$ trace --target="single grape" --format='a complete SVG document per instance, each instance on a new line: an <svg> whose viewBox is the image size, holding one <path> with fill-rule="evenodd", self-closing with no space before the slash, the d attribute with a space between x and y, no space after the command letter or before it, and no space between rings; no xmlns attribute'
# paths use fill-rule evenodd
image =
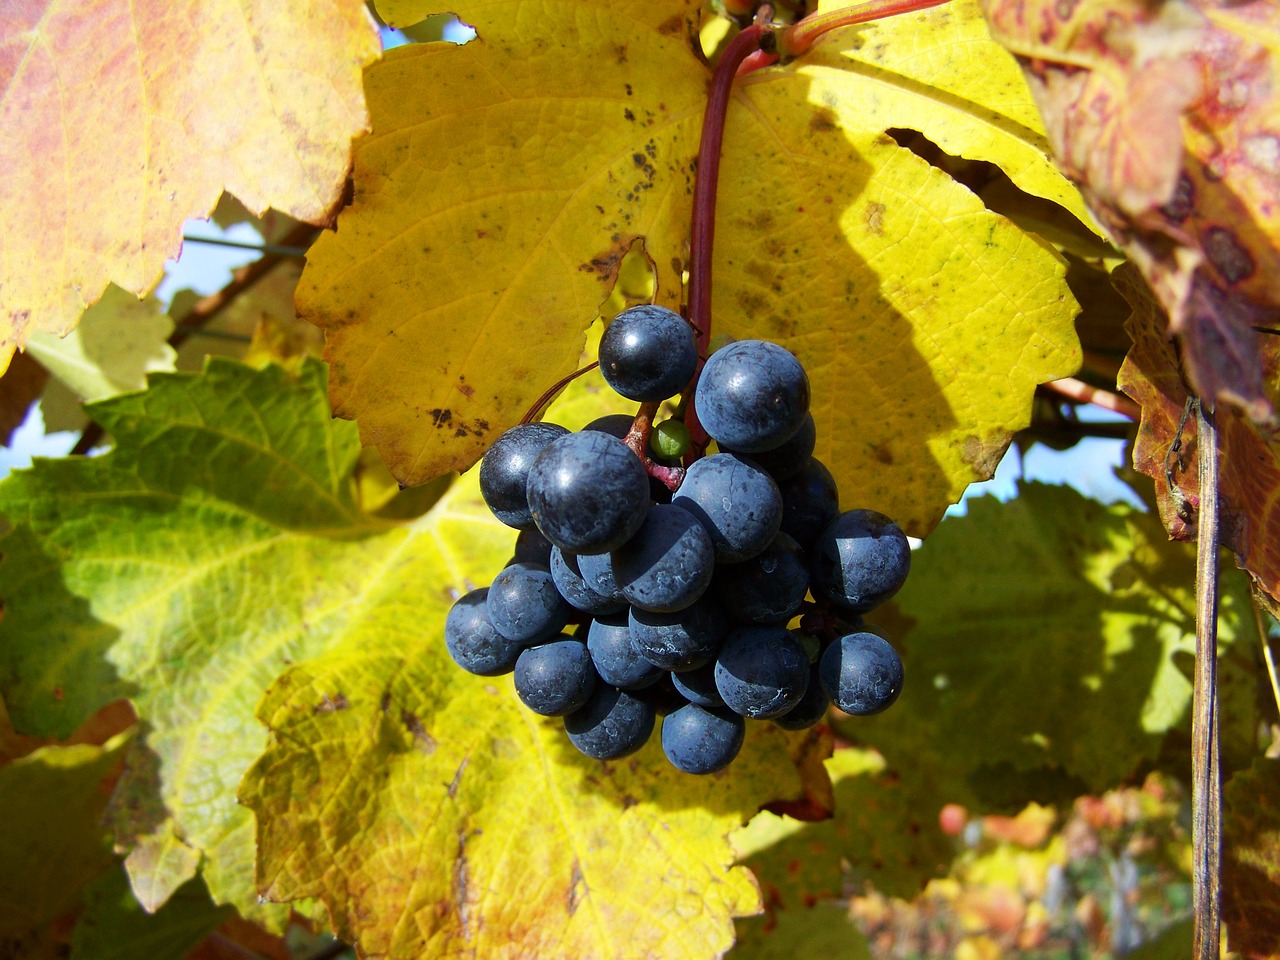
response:
<svg viewBox="0 0 1280 960"><path fill-rule="evenodd" d="M817 459L811 457L798 473L779 483L783 504L783 517L780 529L807 549L821 532L836 518L839 512L837 484L829 470Z"/></svg>
<svg viewBox="0 0 1280 960"><path fill-rule="evenodd" d="M639 458L623 442L602 432L585 431L563 436L547 445L534 463L528 475L528 501L535 523L550 542L570 552L592 554L613 550L627 541L642 526L650 502L648 476Z"/></svg>
<svg viewBox="0 0 1280 960"><path fill-rule="evenodd" d="M823 719L831 702L821 684L818 674L818 667L816 663L810 666L810 677L808 686L804 695L794 708L775 718L773 722L784 729L795 731L810 728Z"/></svg>
<svg viewBox="0 0 1280 960"><path fill-rule="evenodd" d="M743 455L754 461L780 483L784 480L797 474L805 467L815 448L816 442L816 425L812 415L808 413L796 434L779 446L770 450ZM721 446L721 453L740 453L735 450Z"/></svg>
<svg viewBox="0 0 1280 960"><path fill-rule="evenodd" d="M569 433L564 427L549 423L530 423L518 425L503 433L485 455L481 463L479 481L482 496L492 513L504 524L523 530L532 528L534 524L530 510L526 490L528 474L534 462L549 443Z"/></svg>
<svg viewBox="0 0 1280 960"><path fill-rule="evenodd" d="M881 637L870 633L854 633L843 636L824 651L818 665L820 682L826 694L838 708L848 714L862 716L873 715L886 709L896 701L903 687L904 673L902 661L892 646Z"/></svg>
<svg viewBox="0 0 1280 960"><path fill-rule="evenodd" d="M603 432L618 439L624 439L631 430L635 419L633 415L620 413L603 415L595 419L582 428L585 431Z"/></svg>
<svg viewBox="0 0 1280 960"><path fill-rule="evenodd" d="M718 567L713 585L714 596L734 620L743 623L767 625L784 625L800 611L808 587L809 569L804 551L796 541L784 533L778 533L765 551L743 562Z"/></svg>
<svg viewBox="0 0 1280 960"><path fill-rule="evenodd" d="M517 563L504 568L495 578L489 589L486 605L487 612L494 629L507 638L529 645L540 643L559 633L567 623L573 611L557 591L549 569L535 564Z"/></svg>
<svg viewBox="0 0 1280 960"><path fill-rule="evenodd" d="M702 370L695 392L695 403L699 419L709 435L724 447L746 453L766 451L782 445L799 430L808 412L810 397L809 383L802 366L791 353L779 345L759 340L743 340L728 345L712 354Z"/></svg>
<svg viewBox="0 0 1280 960"><path fill-rule="evenodd" d="M783 511L782 499L776 484L768 474L756 464L732 454L721 453L699 459L689 467L671 503L688 511L698 518L711 536L717 563L736 563L762 553L780 529Z"/></svg>
<svg viewBox="0 0 1280 960"><path fill-rule="evenodd" d="M626 398L641 402L660 401L679 393L693 376L697 362L697 351L692 327L683 317L667 308L655 305L639 305L625 310L618 314L604 331L599 348L600 371L612 389Z"/></svg>
<svg viewBox="0 0 1280 960"><path fill-rule="evenodd" d="M601 596L587 583L581 572L577 555L564 552L558 547L552 547L550 559L550 571L557 589L563 598L574 608L594 616L616 613L626 609L626 601Z"/></svg>
<svg viewBox="0 0 1280 960"><path fill-rule="evenodd" d="M583 754L596 760L616 760L640 750L648 740L655 726L655 709L651 703L633 694L605 684L597 684L596 690L584 706L564 718L564 726L571 742Z"/></svg>
<svg viewBox="0 0 1280 960"><path fill-rule="evenodd" d="M746 627L731 632L716 660L715 675L717 688L726 705L735 712L755 719L768 719L782 715L796 706L803 697L809 681L810 663L802 645L788 630L777 627Z"/></svg>
<svg viewBox="0 0 1280 960"><path fill-rule="evenodd" d="M690 774L709 774L725 768L737 756L745 737L745 723L742 717L727 710L707 709L692 703L674 711L665 717L662 725L661 738L664 752L668 759L677 769Z"/></svg>
<svg viewBox="0 0 1280 960"><path fill-rule="evenodd" d="M843 513L818 536L810 551L812 582L815 598L824 598L841 607L859 613L867 611L893 596L905 582L911 563L910 545L900 527L886 515L870 510L854 510Z"/></svg>
<svg viewBox="0 0 1280 960"><path fill-rule="evenodd" d="M699 598L710 583L714 569L714 553L710 536L695 517L676 506L658 504L650 508L639 531L628 542L612 552L613 570L622 593L632 605L654 612L672 612L689 606Z"/></svg>
<svg viewBox="0 0 1280 960"><path fill-rule="evenodd" d="M641 656L632 640L628 623L628 617L626 613L598 617L591 622L587 635L587 646L597 673L605 683L626 690L642 689L655 683L664 675L663 669Z"/></svg>
<svg viewBox="0 0 1280 960"><path fill-rule="evenodd" d="M509 563L524 562L533 563L549 567L551 562L551 553L553 546L534 526L520 532L516 539L513 556Z"/></svg>
<svg viewBox="0 0 1280 960"><path fill-rule="evenodd" d="M505 638L495 630L489 620L485 603L489 588L481 588L467 593L456 601L446 617L445 632L446 647L453 660L465 671L482 676L495 676L511 672L525 644Z"/></svg>
<svg viewBox="0 0 1280 960"><path fill-rule="evenodd" d="M710 599L703 597L688 607L673 613L659 613L632 607L629 614L630 634L637 651L648 661L666 670L679 671L690 670L712 661L728 631L728 620L722 609Z"/></svg>
<svg viewBox="0 0 1280 960"><path fill-rule="evenodd" d="M573 712L586 703L596 685L597 677L586 645L580 640L562 635L558 639L523 650L515 664L514 683L517 694L530 710L544 716L562 716Z"/></svg>

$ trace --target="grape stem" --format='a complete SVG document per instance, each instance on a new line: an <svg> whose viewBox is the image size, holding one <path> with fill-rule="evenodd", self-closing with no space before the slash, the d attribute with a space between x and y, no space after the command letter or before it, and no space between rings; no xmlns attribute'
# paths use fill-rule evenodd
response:
<svg viewBox="0 0 1280 960"><path fill-rule="evenodd" d="M659 408L659 402L648 402L641 405L634 419L630 431L622 440L641 460L649 476L653 477L673 492L679 488L684 476L684 470L677 467L670 467L654 462L648 453L649 443L654 420Z"/></svg>
<svg viewBox="0 0 1280 960"><path fill-rule="evenodd" d="M520 421L521 424L526 424L540 419L546 408L560 391L575 379L598 367L598 361L593 361L587 365L560 379L545 391L526 412Z"/></svg>
<svg viewBox="0 0 1280 960"><path fill-rule="evenodd" d="M945 3L950 0L868 0L864 3L823 13L814 13L779 31L777 39L777 52L782 59L789 59L806 54L817 40L834 29L925 9Z"/></svg>

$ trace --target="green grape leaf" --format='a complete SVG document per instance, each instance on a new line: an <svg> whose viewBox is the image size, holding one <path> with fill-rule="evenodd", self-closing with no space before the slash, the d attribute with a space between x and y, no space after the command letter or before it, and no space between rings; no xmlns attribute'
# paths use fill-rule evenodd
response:
<svg viewBox="0 0 1280 960"><path fill-rule="evenodd" d="M656 270L656 301L676 307L681 299L691 207L690 181L709 72L697 53L695 2L474 0L451 7L480 37L465 46L426 44L394 50L366 73L373 130L356 148L353 203L314 247L299 287L299 314L325 329L335 411L354 419L400 481L411 485L468 466L556 380L570 372L626 252L639 242ZM971 191L899 144L885 131L911 125L958 156L1000 164L1018 187L1086 217L1072 186L1052 168L1025 83L1012 58L988 38L976 1L960 0L941 9L833 34L802 59L748 76L736 89L727 119L713 275L713 345L726 338L762 337L780 342L801 357L812 381L819 450L852 500L894 515L914 534L926 534L970 481L989 476L1014 431L1027 423L1035 384L1075 372L1080 359L1064 262L1049 245L987 209ZM390 22L412 22L432 11L423 2L385 5Z"/></svg>
<svg viewBox="0 0 1280 960"><path fill-rule="evenodd" d="M901 648L907 680L896 707L879 716L844 720L840 728L857 742L876 747L902 776L928 784L936 797L982 807L975 797L1024 804L1046 789L1045 801L1105 790L1121 782L1143 762L1154 759L1167 732L1186 726L1192 686L1178 658L1195 647L1194 551L1167 540L1158 518L1124 505L1104 506L1064 487L1023 484L1016 499L1002 504L988 497L969 501L967 515L947 520L913 558L913 571L893 604L871 616ZM1223 576L1219 638L1226 648L1251 618L1242 578Z"/></svg>

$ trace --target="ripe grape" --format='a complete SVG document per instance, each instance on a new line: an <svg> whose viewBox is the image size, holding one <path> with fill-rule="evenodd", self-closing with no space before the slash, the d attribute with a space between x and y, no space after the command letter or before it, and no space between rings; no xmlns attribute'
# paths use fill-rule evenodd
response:
<svg viewBox="0 0 1280 960"><path fill-rule="evenodd" d="M639 305L622 311L610 322L601 339L599 350L600 371L612 390L629 399L642 402L656 402L679 393L693 376L697 361L697 351L692 327L683 317L667 308L655 305Z"/></svg>
<svg viewBox="0 0 1280 960"><path fill-rule="evenodd" d="M648 661L666 670L675 671L690 670L712 661L728 631L728 620L719 605L704 597L684 609L671 613L659 613L632 607L629 614L629 627L632 639L639 653Z"/></svg>
<svg viewBox="0 0 1280 960"><path fill-rule="evenodd" d="M806 556L799 544L785 533L778 533L765 551L743 562L719 567L713 585L714 595L734 620L745 623L766 625L771 624L783 625L799 612L808 587L809 571Z"/></svg>
<svg viewBox="0 0 1280 960"><path fill-rule="evenodd" d="M698 460L688 468L680 487L673 497L672 504L687 510L700 520L711 537L718 563L736 563L761 553L771 542L781 527L783 511L782 497L774 480L756 464L732 454L721 453Z"/></svg>
<svg viewBox="0 0 1280 960"><path fill-rule="evenodd" d="M584 706L564 718L564 726L570 740L576 748L586 756L600 760L616 760L638 751L649 740L655 725L655 709L649 701L631 693L600 683Z"/></svg>
<svg viewBox="0 0 1280 960"><path fill-rule="evenodd" d="M714 552L709 534L694 516L676 506L659 504L651 507L636 535L612 553L613 571L624 596L635 607L654 612L673 612L689 606L699 598L711 582L714 566Z"/></svg>
<svg viewBox="0 0 1280 960"><path fill-rule="evenodd" d="M682 771L691 774L708 774L723 769L737 756L745 737L745 723L741 716L723 709L708 709L691 703L666 715L663 721L661 736L664 753L672 764Z"/></svg>
<svg viewBox="0 0 1280 960"><path fill-rule="evenodd" d="M488 617L485 603L489 588L479 588L468 593L457 600L447 615L444 630L447 650L454 661L467 672L482 676L495 676L511 672L525 644L505 638L494 629Z"/></svg>
<svg viewBox="0 0 1280 960"><path fill-rule="evenodd" d="M766 341L743 339L713 353L704 366L695 391L695 401L700 419L708 434L724 446L745 453L766 451L780 446L798 431L808 413L810 394L808 379L796 358L786 349Z"/></svg>
<svg viewBox="0 0 1280 960"><path fill-rule="evenodd" d="M783 517L780 529L807 549L821 532L836 518L839 512L839 498L837 484L827 467L812 456L797 473L779 484L783 502Z"/></svg>
<svg viewBox="0 0 1280 960"><path fill-rule="evenodd" d="M526 492L528 474L534 462L550 442L569 433L564 427L549 423L520 424L502 434L485 455L481 463L479 481L482 496L491 511L503 523L521 530L533 528L533 523Z"/></svg>
<svg viewBox="0 0 1280 960"><path fill-rule="evenodd" d="M755 462L779 482L797 474L805 467L815 448L816 442L816 425L812 414L808 414L795 434L781 445L770 450L743 455ZM720 448L722 453L741 453L721 444Z"/></svg>
<svg viewBox="0 0 1280 960"><path fill-rule="evenodd" d="M514 672L515 690L522 701L532 711L544 716L561 716L571 713L585 704L596 686L597 678L586 644L579 640L564 635L547 643L525 649L517 659Z"/></svg>
<svg viewBox="0 0 1280 960"><path fill-rule="evenodd" d="M629 628L628 615L624 614L595 618L588 628L587 645L593 663L600 678L612 686L629 690L641 689L657 682L663 676L663 669L644 658L633 643Z"/></svg>
<svg viewBox="0 0 1280 960"><path fill-rule="evenodd" d="M841 607L859 613L869 610L893 596L904 583L910 569L911 555L909 542L900 527L887 516L872 510L852 510L844 513L826 527L816 540L811 551L812 580L815 596L820 596Z"/></svg>
<svg viewBox="0 0 1280 960"><path fill-rule="evenodd" d="M534 521L546 538L566 551L591 554L613 550L627 541L643 524L650 500L647 472L638 457L620 440L600 432L586 431L564 435L545 446L528 474L528 501Z"/></svg>
<svg viewBox="0 0 1280 960"><path fill-rule="evenodd" d="M528 645L539 643L559 633L567 623L572 611L557 589L549 569L535 564L517 563L504 568L494 580L488 591L486 608L490 621L497 632L509 639Z"/></svg>
<svg viewBox="0 0 1280 960"><path fill-rule="evenodd" d="M746 627L731 632L716 661L715 672L716 686L726 705L735 712L755 719L768 719L782 715L797 705L806 691L810 673L809 660L800 641L785 629L778 627Z"/></svg>
<svg viewBox="0 0 1280 960"><path fill-rule="evenodd" d="M854 633L843 636L824 651L818 665L820 682L826 694L839 709L849 714L863 716L879 713L893 704L901 693L904 677L902 661L891 645L881 637L871 633Z"/></svg>
<svg viewBox="0 0 1280 960"><path fill-rule="evenodd" d="M556 587L562 597L574 608L594 616L598 616L625 611L627 604L621 597L605 597L595 591L585 579L581 571L577 555L564 552L558 547L552 547L550 558L550 571Z"/></svg>
<svg viewBox="0 0 1280 960"><path fill-rule="evenodd" d="M809 683L804 695L795 707L774 719L774 723L784 729L792 731L806 729L813 726L823 719L831 702L821 684L818 674L818 664L811 664Z"/></svg>

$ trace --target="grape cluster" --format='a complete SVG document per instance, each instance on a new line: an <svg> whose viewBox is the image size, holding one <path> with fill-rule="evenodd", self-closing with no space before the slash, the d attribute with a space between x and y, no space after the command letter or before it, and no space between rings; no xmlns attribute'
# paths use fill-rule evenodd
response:
<svg viewBox="0 0 1280 960"><path fill-rule="evenodd" d="M871 715L891 706L903 686L902 660L860 616L898 591L908 573L911 552L905 535L892 520L871 510L839 511L837 487L828 469L812 456L816 437L806 373L793 355L774 343L747 339L712 353L697 380L692 401L704 429L720 450L681 469L670 458L683 452L689 437L678 418L657 426L644 459L634 453L631 415L604 416L577 433L547 422L524 423L501 435L479 468L481 494L498 520L520 530L513 558L491 584L458 598L445 621L446 646L459 667L485 677L511 672L522 703L538 714L562 718L569 739L583 754L598 759L620 759L645 745L662 714L661 741L668 760L683 772L705 775L732 762L744 739L746 718L770 720L791 731L817 724L832 703L848 714ZM652 404L682 392L698 370L693 330L680 315L659 306L639 306L618 314L601 339L600 368L610 387L626 399Z"/></svg>

